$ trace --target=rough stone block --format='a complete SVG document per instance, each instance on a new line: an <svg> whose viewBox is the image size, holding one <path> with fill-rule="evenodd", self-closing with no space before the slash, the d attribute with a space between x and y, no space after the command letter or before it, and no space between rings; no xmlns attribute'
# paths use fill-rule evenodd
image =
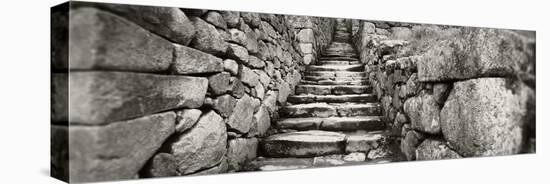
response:
<svg viewBox="0 0 550 184"><path fill-rule="evenodd" d="M259 101L255 101L254 99L247 95L245 95L240 99L238 100L233 111L227 122L228 125L230 129L233 129L243 134L248 133L254 122L253 121L253 117L255 108L260 105Z"/></svg>
<svg viewBox="0 0 550 184"><path fill-rule="evenodd" d="M191 45L194 48L198 50L218 56L224 56L227 50L228 45L220 34L213 25L208 24L208 23L201 19L193 16L190 20L192 21L197 31L194 39L192 40Z"/></svg>
<svg viewBox="0 0 550 184"><path fill-rule="evenodd" d="M523 119L527 113L526 98L522 89L524 86L509 80L501 78L481 78L463 81L455 83L451 93L441 111L441 125L444 136L451 146L459 153L464 156L491 156L515 154L520 151L522 140L522 129Z"/></svg>
<svg viewBox="0 0 550 184"><path fill-rule="evenodd" d="M169 7L149 6L115 4L97 3L89 3L95 6L107 10L123 17L154 33L170 40L173 42L184 45L188 45L193 38L195 33L195 28L186 15L178 8ZM77 6L80 4L86 4L81 2L73 3Z"/></svg>
<svg viewBox="0 0 550 184"><path fill-rule="evenodd" d="M82 182L103 181L119 179L130 179L135 177L146 162L175 130L175 120L176 116L174 112L165 112L167 113L156 114L126 121L117 122L103 126L82 126L72 125L69 130L69 134L70 138L69 143L70 151L69 151L71 182Z"/></svg>
<svg viewBox="0 0 550 184"><path fill-rule="evenodd" d="M246 84L253 87L257 85L259 82L259 77L254 71L249 68L245 66L241 65L239 69L240 69L239 74L239 80Z"/></svg>
<svg viewBox="0 0 550 184"><path fill-rule="evenodd" d="M225 124L223 122L223 118L213 111L210 111L202 116L194 127L186 133L178 136L166 143L168 146L168 153L172 154L175 158L179 173L184 174L188 174L218 165L223 159L226 153L227 135Z"/></svg>
<svg viewBox="0 0 550 184"><path fill-rule="evenodd" d="M413 129L432 134L439 134L441 131L440 119L439 114L440 112L439 107L436 101L432 95L425 94L415 97L409 98L406 102L405 100L404 109L405 113L409 116Z"/></svg>
<svg viewBox="0 0 550 184"><path fill-rule="evenodd" d="M174 62L172 66L174 73L179 74L195 74L210 73L219 72L223 71L223 64L222 59L218 58L214 56L189 47L179 45L175 45L174 54Z"/></svg>
<svg viewBox="0 0 550 184"><path fill-rule="evenodd" d="M453 159L462 158L462 156L461 156L452 150L446 145L442 142L437 140L428 139L426 140L420 144L416 150L416 159L419 160L432 160Z"/></svg>
<svg viewBox="0 0 550 184"><path fill-rule="evenodd" d="M69 56L70 60L69 69L90 69L121 70L145 72L154 72L167 70L172 60L173 50L172 44L168 41L158 36L123 18L117 16L111 13L91 8L80 8L70 11L70 18L69 39L70 49Z"/></svg>
<svg viewBox="0 0 550 184"><path fill-rule="evenodd" d="M296 35L299 42L304 43L314 43L315 37L314 38L314 33L312 29L303 29L299 31L297 35Z"/></svg>
<svg viewBox="0 0 550 184"><path fill-rule="evenodd" d="M113 121L123 120L172 109L181 108L199 108L203 103L208 84L207 79L198 77L174 76L135 73L115 72L71 72L69 75L69 107L70 109L69 120L71 124L102 124L109 123Z"/></svg>
<svg viewBox="0 0 550 184"><path fill-rule="evenodd" d="M227 24L227 26L231 28L236 27L238 26L240 18L240 12L232 11L221 11L221 13L224 19Z"/></svg>
<svg viewBox="0 0 550 184"><path fill-rule="evenodd" d="M232 96L227 94L225 95L220 96L213 100L213 106L212 108L223 117L229 117L232 113L237 102L237 100Z"/></svg>
<svg viewBox="0 0 550 184"><path fill-rule="evenodd" d="M237 62L235 60L229 59L227 59L223 61L224 70L231 73L231 75L235 75L234 76L238 75L239 70L239 66Z"/></svg>
<svg viewBox="0 0 550 184"><path fill-rule="evenodd" d="M224 94L229 90L230 84L230 74L227 72L221 72L208 77L209 83L209 84L208 88L211 93L212 94L216 96Z"/></svg>
<svg viewBox="0 0 550 184"><path fill-rule="evenodd" d="M149 160L145 166L141 169L140 173L140 177L150 178L157 177L161 177L176 176L178 175L176 161L174 156L170 154L166 153L158 153Z"/></svg>
<svg viewBox="0 0 550 184"><path fill-rule="evenodd" d="M227 29L227 23L226 23L224 18L223 17L219 12L215 11L208 11L204 16L204 20L209 23L215 26L216 27L224 29Z"/></svg>
<svg viewBox="0 0 550 184"><path fill-rule="evenodd" d="M249 56L248 52L246 48L236 44L231 44L230 42L227 52L229 58L234 59L240 63L248 63Z"/></svg>
<svg viewBox="0 0 550 184"><path fill-rule="evenodd" d="M247 162L255 158L256 158L256 156L258 145L258 140L255 138L246 139L242 138L236 138L238 139L229 140L228 143L227 161L228 161L229 170L240 170L243 165Z"/></svg>
<svg viewBox="0 0 550 184"><path fill-rule="evenodd" d="M524 51L522 40L514 33L508 30L481 28L464 28L456 37L440 43L428 51L417 63L419 80L431 82L440 81L451 81L482 77L513 77L520 71L519 66L523 63L528 63L528 58Z"/></svg>

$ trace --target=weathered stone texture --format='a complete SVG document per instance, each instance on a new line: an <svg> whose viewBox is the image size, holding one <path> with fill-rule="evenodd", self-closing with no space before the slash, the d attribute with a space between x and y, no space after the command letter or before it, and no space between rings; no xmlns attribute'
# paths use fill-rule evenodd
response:
<svg viewBox="0 0 550 184"><path fill-rule="evenodd" d="M51 176L57 178L66 182L69 182L70 173L69 162L69 149L70 151L69 144L69 127L61 125L50 125L50 163L51 161L50 170Z"/></svg>
<svg viewBox="0 0 550 184"><path fill-rule="evenodd" d="M520 151L522 136L522 130L523 118L526 114L526 100L521 93L524 86L509 80L501 78L482 78L456 82L453 89L441 111L441 125L444 137L457 152L465 156L490 156L516 154Z"/></svg>
<svg viewBox="0 0 550 184"><path fill-rule="evenodd" d="M228 146L227 159L229 167L228 169L231 170L240 170L242 165L246 162L251 160L257 157L258 140L255 138L246 139L242 138L237 138L239 139L233 139L228 141Z"/></svg>
<svg viewBox="0 0 550 184"><path fill-rule="evenodd" d="M428 140L426 140L420 144L416 150L416 159L419 160L432 160L451 159L462 158L461 156L452 150L446 145L442 142L437 140L426 139Z"/></svg>
<svg viewBox="0 0 550 184"><path fill-rule="evenodd" d="M197 109L186 109L184 110L179 111L175 114L177 115L176 120L176 132L181 133L182 133L189 129L193 127L198 120L202 113L203 112Z"/></svg>
<svg viewBox="0 0 550 184"><path fill-rule="evenodd" d="M180 76L172 76L148 74L117 72L71 72L69 75L69 101L71 111L69 118L70 123L83 124L104 124L114 121L127 119L172 109L185 107L190 108L195 108L200 107L203 103L207 88L208 82L205 78Z"/></svg>
<svg viewBox="0 0 550 184"><path fill-rule="evenodd" d="M208 24L208 23L201 19L196 17L191 18L191 19L197 31L195 37L192 41L190 45L194 48L198 50L218 56L222 56L227 52L228 44L224 40L220 34L213 25Z"/></svg>
<svg viewBox="0 0 550 184"><path fill-rule="evenodd" d="M51 121L58 123L67 123L69 115L69 87L68 85L69 81L68 74L64 73L53 73L51 76Z"/></svg>
<svg viewBox="0 0 550 184"><path fill-rule="evenodd" d="M188 45L192 39L195 33L195 28L184 13L180 9L171 7L146 6L115 4L97 3L93 3L94 6L110 11L127 19L152 32L176 43L184 45ZM77 6L81 4L87 4L80 2L73 3L72 6Z"/></svg>
<svg viewBox="0 0 550 184"><path fill-rule="evenodd" d="M174 112L165 112L167 113L156 114L126 121L116 122L103 126L71 126L69 132L69 144L70 150L69 152L71 181L77 182L102 181L120 179L130 179L134 177L146 162L175 130L175 120L176 116Z"/></svg>
<svg viewBox="0 0 550 184"><path fill-rule="evenodd" d="M254 110L259 105L258 101L254 100L251 96L245 95L240 99L238 100L232 114L229 118L227 122L228 125L230 129L233 129L241 133L248 133L253 124L253 116Z"/></svg>
<svg viewBox="0 0 550 184"><path fill-rule="evenodd" d="M522 40L514 33L509 30L481 28L462 28L462 31L454 38L450 38L431 48L422 58L417 64L418 68L418 76L420 81L448 81L474 78L481 77L514 77L520 70L519 66L523 63L527 63L528 59L523 50L525 49Z"/></svg>
<svg viewBox="0 0 550 184"><path fill-rule="evenodd" d="M168 148L168 153L174 155L177 165L179 174L188 174L193 173L202 169L213 167L221 162L226 152L226 145L227 137L226 128L221 117L212 110L201 117L193 129L184 134L180 135L169 141Z"/></svg>
<svg viewBox="0 0 550 184"><path fill-rule="evenodd" d="M229 89L230 85L230 74L227 72L221 72L208 77L209 83L208 90L214 95L222 95L226 93Z"/></svg>
<svg viewBox="0 0 550 184"><path fill-rule="evenodd" d="M420 96L410 98L405 102L404 106L404 110L410 118L413 128L420 131L433 134L437 134L441 132L441 129L439 113L440 111L436 101L432 95L425 94Z"/></svg>
<svg viewBox="0 0 550 184"><path fill-rule="evenodd" d="M216 27L224 29L227 29L227 23L226 23L224 18L223 17L219 12L213 11L209 11L204 15L204 19L207 23L208 22Z"/></svg>
<svg viewBox="0 0 550 184"><path fill-rule="evenodd" d="M166 153L158 153L150 159L144 167L140 172L140 177L150 178L155 177L159 177L176 176L178 175L176 161L175 157L173 155Z"/></svg>
<svg viewBox="0 0 550 184"><path fill-rule="evenodd" d="M237 100L232 96L228 94L220 96L213 100L213 104L212 108L219 114L223 117L229 117L232 113L237 102Z"/></svg>
<svg viewBox="0 0 550 184"><path fill-rule="evenodd" d="M174 50L174 58L173 69L174 73L179 74L195 74L208 73L219 72L223 71L223 64L222 59L218 58L214 56L189 47L178 45L174 45L175 49Z"/></svg>
<svg viewBox="0 0 550 184"><path fill-rule="evenodd" d="M122 70L146 72L153 72L167 70L172 60L173 47L170 42L160 37L145 30L139 26L123 18L117 16L111 13L91 8L81 8L70 11L70 18L69 39L70 49L69 56L70 60L69 69L92 69L115 70Z"/></svg>

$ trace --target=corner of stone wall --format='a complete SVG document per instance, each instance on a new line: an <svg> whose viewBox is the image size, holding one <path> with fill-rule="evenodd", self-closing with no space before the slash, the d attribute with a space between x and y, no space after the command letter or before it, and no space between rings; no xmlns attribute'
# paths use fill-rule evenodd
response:
<svg viewBox="0 0 550 184"><path fill-rule="evenodd" d="M73 182L81 182L168 176L209 174L238 171L249 161L255 158L259 140L268 134L271 123L278 118L277 110L284 103L301 79L300 72L309 64L314 62L321 51L331 40L334 20L326 18L209 10L78 2L71 2L63 15L52 13L52 32L52 150L69 149L64 152L52 152L52 174Z"/></svg>
<svg viewBox="0 0 550 184"><path fill-rule="evenodd" d="M375 21L352 21L353 42L360 54L360 60L367 64L366 71L384 110L384 116L388 119L392 135L401 138L401 149L408 160L429 160L481 156L493 156L535 152L535 119L535 93L533 84L535 63L534 52L534 33L498 29L474 28ZM453 43L462 47L452 47Z"/></svg>

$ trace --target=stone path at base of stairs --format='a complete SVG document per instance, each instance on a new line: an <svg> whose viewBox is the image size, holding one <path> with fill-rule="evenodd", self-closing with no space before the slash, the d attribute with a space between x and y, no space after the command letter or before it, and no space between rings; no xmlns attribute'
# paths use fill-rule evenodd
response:
<svg viewBox="0 0 550 184"><path fill-rule="evenodd" d="M393 162L398 160L390 155L392 151L388 148L389 142L382 116L382 108L375 95L364 72L364 65L359 62L356 52L350 42L350 32L343 21L338 21L332 43L324 51L322 56L316 64L307 67L302 81L296 88L295 94L288 97L287 105L282 108L279 113L281 117L273 126L278 132L261 140L259 149L260 157L252 161L246 166L244 170L271 170L294 169L314 167L344 165Z"/></svg>

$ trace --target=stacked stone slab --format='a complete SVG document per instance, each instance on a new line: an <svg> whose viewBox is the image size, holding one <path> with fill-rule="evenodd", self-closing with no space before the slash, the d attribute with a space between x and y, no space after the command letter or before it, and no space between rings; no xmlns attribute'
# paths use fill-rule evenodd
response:
<svg viewBox="0 0 550 184"><path fill-rule="evenodd" d="M279 109L296 87L307 64L305 59L314 56L331 41L334 20L326 18L192 9L79 2L71 2L52 9L52 175L65 181L84 182L153 177L210 174L239 171L249 161L257 157L258 140L264 137Z"/></svg>
<svg viewBox="0 0 550 184"><path fill-rule="evenodd" d="M378 158L377 152L385 138L384 130L385 125L381 117L381 106L372 92L372 88L368 83L368 79L364 72L364 65L359 62L355 51L350 42L350 32L345 20L339 20L336 26L333 41L323 52L321 57L315 65L307 66L304 76L300 84L296 86L295 94L288 97L286 105L280 111L280 118L273 127L275 134L261 140L260 146L262 157L250 163L249 170L270 170L304 168L318 166L328 166L350 164L360 164Z"/></svg>
<svg viewBox="0 0 550 184"><path fill-rule="evenodd" d="M377 98L381 103L383 115L391 121L392 136L401 137L401 150L409 160L424 160L447 159L478 156L492 156L534 152L535 109L534 76L534 32L497 29L428 25L375 21L352 21L354 47L361 51L359 55L361 61L368 64L366 71Z"/></svg>

